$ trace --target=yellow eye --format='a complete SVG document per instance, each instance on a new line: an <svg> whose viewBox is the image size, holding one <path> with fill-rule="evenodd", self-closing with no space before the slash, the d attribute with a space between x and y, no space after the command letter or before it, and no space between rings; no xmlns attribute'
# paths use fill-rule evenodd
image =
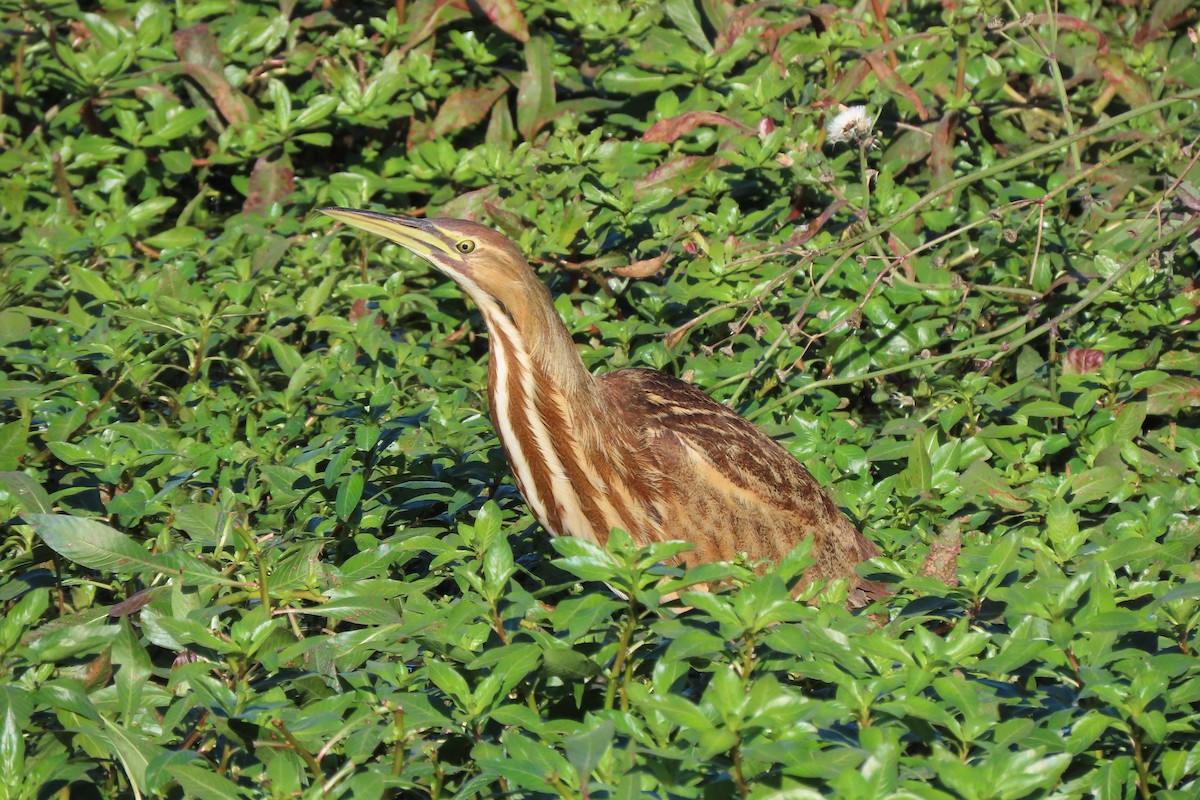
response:
<svg viewBox="0 0 1200 800"><path fill-rule="evenodd" d="M464 240L457 243L456 248L460 253L467 254L473 252L476 246L474 241L470 240Z"/></svg>

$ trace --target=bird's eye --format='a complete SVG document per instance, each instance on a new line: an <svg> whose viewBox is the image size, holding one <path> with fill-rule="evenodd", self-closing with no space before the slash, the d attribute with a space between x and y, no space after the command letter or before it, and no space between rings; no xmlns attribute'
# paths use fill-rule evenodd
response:
<svg viewBox="0 0 1200 800"><path fill-rule="evenodd" d="M457 243L456 247L459 252L463 254L468 254L474 251L476 246L474 241L470 240L464 240Z"/></svg>

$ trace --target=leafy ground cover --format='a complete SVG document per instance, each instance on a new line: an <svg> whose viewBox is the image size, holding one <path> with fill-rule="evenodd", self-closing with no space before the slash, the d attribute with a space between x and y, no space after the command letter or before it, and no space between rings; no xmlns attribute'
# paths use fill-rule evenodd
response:
<svg viewBox="0 0 1200 800"><path fill-rule="evenodd" d="M313 797L1194 798L1200 790L1200 611L1198 263L1200 87L1195 4L874 3L840 7L702 0L441 4L5 2L0 85L0 519L0 772L3 797ZM592 367L653 366L687 377L779 436L886 552L865 570L894 585L895 595L861 615L843 609L844 586L817 587L799 604L788 598L806 552L717 595L687 592L703 576L660 566L676 550L547 540L517 497L484 410L485 344L462 294L398 248L332 228L311 210L331 204L483 219L516 239L553 288L562 315ZM868 123L830 127L842 105L864 105Z"/></svg>

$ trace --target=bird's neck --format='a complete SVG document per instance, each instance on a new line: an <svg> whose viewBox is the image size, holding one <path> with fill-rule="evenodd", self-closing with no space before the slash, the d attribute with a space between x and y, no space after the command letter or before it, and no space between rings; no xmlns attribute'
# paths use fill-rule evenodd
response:
<svg viewBox="0 0 1200 800"><path fill-rule="evenodd" d="M479 304L490 333L489 395L492 418L520 489L535 517L554 535L572 535L599 542L605 539L597 534L597 522L572 488L573 483L586 482L592 462L581 461L581 455L595 451L603 434L596 379L588 373L545 288L539 282L524 291L490 295Z"/></svg>
<svg viewBox="0 0 1200 800"><path fill-rule="evenodd" d="M493 297L483 298L479 304L489 333L493 379L498 371L508 368L529 376L538 385L556 390L569 398L586 397L593 379L581 360L574 342L559 317L548 292L538 281L523 292L506 295L504 302Z"/></svg>

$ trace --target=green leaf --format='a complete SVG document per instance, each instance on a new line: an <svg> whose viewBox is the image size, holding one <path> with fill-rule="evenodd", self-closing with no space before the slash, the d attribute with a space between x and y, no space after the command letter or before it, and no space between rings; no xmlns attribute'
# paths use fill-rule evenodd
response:
<svg viewBox="0 0 1200 800"><path fill-rule="evenodd" d="M108 744L109 748L116 756L131 784L144 793L149 789L146 780L146 769L151 759L157 758L166 752L162 747L156 745L136 731L112 721L106 721L102 731L95 735Z"/></svg>
<svg viewBox="0 0 1200 800"><path fill-rule="evenodd" d="M335 503L335 512L340 519L345 520L350 519L359 507L364 489L364 476L361 470L355 469L348 475L342 478L337 493Z"/></svg>
<svg viewBox="0 0 1200 800"><path fill-rule="evenodd" d="M57 514L31 514L26 518L47 546L67 559L84 567L108 573L158 573L160 569L143 547L127 536L104 524L89 519Z"/></svg>
<svg viewBox="0 0 1200 800"><path fill-rule="evenodd" d="M29 421L26 416L20 419L0 426L0 469L6 472L16 470L26 450L29 431Z"/></svg>
<svg viewBox="0 0 1200 800"><path fill-rule="evenodd" d="M526 141L532 141L541 127L549 121L556 94L550 44L546 37L532 37L525 47L526 69L521 76L517 97L517 127Z"/></svg>
<svg viewBox="0 0 1200 800"><path fill-rule="evenodd" d="M32 326L28 315L9 309L2 309L0 313L0 346L22 341L28 338L32 330Z"/></svg>
<svg viewBox="0 0 1200 800"><path fill-rule="evenodd" d="M473 694L461 674L450 666L436 659L428 659L425 664L425 670L431 682L452 700L464 711L472 705Z"/></svg>
<svg viewBox="0 0 1200 800"><path fill-rule="evenodd" d="M198 759L192 759L187 763L176 763L181 753L170 753L166 759L152 761L147 770L148 776L155 767L168 773L185 793L204 800L238 800L247 796L248 792L232 781L214 771Z"/></svg>
<svg viewBox="0 0 1200 800"><path fill-rule="evenodd" d="M665 7L666 13L685 36L703 52L711 52L712 47L704 33L702 21L694 0L667 0Z"/></svg>
<svg viewBox="0 0 1200 800"><path fill-rule="evenodd" d="M129 209L124 216L134 227L139 229L163 214L176 203L175 198L159 196L145 201Z"/></svg>
<svg viewBox="0 0 1200 800"><path fill-rule="evenodd" d="M581 785L586 785L589 779L612 744L615 732L614 723L607 721L594 722L584 731L565 738L562 742L562 748L568 760L575 769Z"/></svg>
<svg viewBox="0 0 1200 800"><path fill-rule="evenodd" d="M585 654L569 648L559 647L549 647L542 652L543 667L548 675L567 681L579 681L595 676L603 670L596 662Z"/></svg>
<svg viewBox="0 0 1200 800"><path fill-rule="evenodd" d="M41 618L49 606L49 599L46 589L33 589L28 592L14 605L8 610L0 624L0 652L5 652L17 646L21 639Z"/></svg>
<svg viewBox="0 0 1200 800"><path fill-rule="evenodd" d="M50 513L53 507L49 497L41 486L27 474L19 472L0 472L0 487L7 491L23 510L29 513Z"/></svg>
<svg viewBox="0 0 1200 800"><path fill-rule="evenodd" d="M1051 506L1046 516L1047 534L1058 558L1063 561L1072 558L1087 538L1087 532L1081 532L1075 512L1063 500L1057 499Z"/></svg>
<svg viewBox="0 0 1200 800"><path fill-rule="evenodd" d="M1022 404L1014 415L1016 416L1039 417L1062 417L1071 416L1073 412L1070 408L1058 403L1042 400L1038 400Z"/></svg>
<svg viewBox="0 0 1200 800"><path fill-rule="evenodd" d="M34 707L33 702L26 689L13 685L0 685L0 770L11 779L26 772L25 756L26 748L24 738Z"/></svg>
<svg viewBox="0 0 1200 800"><path fill-rule="evenodd" d="M404 617L392 602L382 597L372 596L368 594L356 594L333 599L323 604L305 609L305 612L356 624L379 626L404 623Z"/></svg>
<svg viewBox="0 0 1200 800"><path fill-rule="evenodd" d="M600 77L600 82L605 91L616 94L638 94L664 91L687 81L685 76L658 73L632 66L622 65L604 72Z"/></svg>
<svg viewBox="0 0 1200 800"><path fill-rule="evenodd" d="M1141 436L1147 413L1147 407L1145 403L1136 402L1127 404L1117 413L1116 422L1112 436L1113 444L1120 444L1134 439Z"/></svg>
<svg viewBox="0 0 1200 800"><path fill-rule="evenodd" d="M1124 486L1124 479L1120 471L1110 466L1100 466L1087 471L1076 476L1071 484L1073 492L1070 505L1078 507L1097 500L1108 500Z"/></svg>

